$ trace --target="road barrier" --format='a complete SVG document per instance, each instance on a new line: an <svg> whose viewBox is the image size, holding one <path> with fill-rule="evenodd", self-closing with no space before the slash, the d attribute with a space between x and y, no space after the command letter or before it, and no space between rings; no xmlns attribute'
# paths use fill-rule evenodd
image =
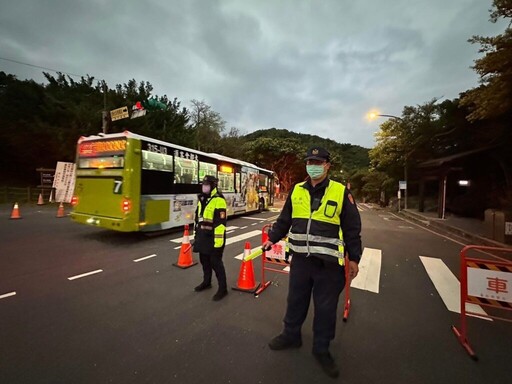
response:
<svg viewBox="0 0 512 384"><path fill-rule="evenodd" d="M463 248L460 253L460 300L461 304L459 329L452 324L452 329L460 343L474 361L478 359L467 338L467 315L471 315L510 322L512 322L512 260L494 254L512 256L512 248L503 248L471 245ZM493 313L489 314L476 313L466 309L466 303L476 304L489 309ZM469 251L482 251L489 257L468 257Z"/></svg>
<svg viewBox="0 0 512 384"><path fill-rule="evenodd" d="M290 264L292 260L292 256L287 251L287 241L282 240L272 246L271 250L264 252L261 257L262 262L261 273L261 284L254 294L256 297L260 294L271 284L270 280L265 280L265 271L274 272L284 274L289 274ZM350 292L349 270L348 266L349 262L348 255L345 255L345 275L346 279L345 288L344 308L343 313L343 321L347 321L349 314L351 305ZM272 224L267 224L262 229L262 245L268 240L268 232L272 226Z"/></svg>

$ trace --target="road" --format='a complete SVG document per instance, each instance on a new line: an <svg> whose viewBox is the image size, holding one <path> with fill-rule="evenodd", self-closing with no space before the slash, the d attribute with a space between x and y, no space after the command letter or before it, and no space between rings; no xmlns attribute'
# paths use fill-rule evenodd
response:
<svg viewBox="0 0 512 384"><path fill-rule="evenodd" d="M220 303L210 300L216 289L195 293L192 288L201 281L202 272L199 264L186 270L172 266L177 260L182 233L178 232L152 237L136 234L123 234L75 224L67 218L55 218L56 206L21 208L22 220L10 220L7 207L0 211L0 255L0 383L315 383L334 382L321 371L311 356L311 313L303 329L304 345L298 351L270 351L266 343L280 331L287 293L287 274L270 273L272 285L258 297L233 290ZM432 282L447 279L446 271L458 275L461 244L402 220L391 213L361 204L364 250L360 275L351 288L352 308L347 322L338 321L337 336L330 349L341 367L340 383L504 383L509 381L512 373L510 366L512 326L504 322L469 318L469 339L480 358L478 362L471 361L449 328L460 320L458 314L447 309L445 302L451 300ZM224 257L229 285L235 285L240 269L240 256L247 240L253 248L260 244L261 227L275 220L277 212L264 213L229 219L229 238L234 239L226 248ZM254 263L256 278L260 279L260 262L258 258Z"/></svg>

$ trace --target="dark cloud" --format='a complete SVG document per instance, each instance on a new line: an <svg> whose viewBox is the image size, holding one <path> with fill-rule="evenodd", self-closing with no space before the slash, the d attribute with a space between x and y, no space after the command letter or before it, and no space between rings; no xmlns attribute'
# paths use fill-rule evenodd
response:
<svg viewBox="0 0 512 384"><path fill-rule="evenodd" d="M0 16L0 56L76 74L90 74L112 86L133 79L152 82L156 94L176 97L187 105L191 99L204 100L223 116L228 127L235 126L245 132L272 127L319 135L343 142L371 147L379 122L369 123L364 120L365 112L376 107L386 114L400 114L403 106L419 104L438 96L455 97L462 91L477 85L477 77L470 67L478 55L478 47L466 42L473 34L494 35L504 30L504 24L495 25L487 21L491 0L416 1L402 0L387 2L376 0L321 0L246 1L228 0L152 1L93 0L86 2L17 0L3 4ZM0 60L0 69L18 76L44 81L40 70Z"/></svg>

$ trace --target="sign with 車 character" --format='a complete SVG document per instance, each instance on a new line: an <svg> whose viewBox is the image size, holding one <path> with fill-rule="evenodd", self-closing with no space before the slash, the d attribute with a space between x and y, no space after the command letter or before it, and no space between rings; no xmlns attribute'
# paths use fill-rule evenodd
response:
<svg viewBox="0 0 512 384"><path fill-rule="evenodd" d="M508 271L506 267L503 267L504 270L499 270L476 268L467 267L468 289L468 296L478 297L484 299L512 303L512 271Z"/></svg>

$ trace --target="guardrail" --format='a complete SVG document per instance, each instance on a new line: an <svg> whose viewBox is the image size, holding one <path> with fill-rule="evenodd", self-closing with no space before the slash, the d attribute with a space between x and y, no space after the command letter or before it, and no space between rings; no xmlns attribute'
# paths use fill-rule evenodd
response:
<svg viewBox="0 0 512 384"><path fill-rule="evenodd" d="M0 203L12 203L12 204L16 202L21 203L38 203L39 194L42 194L43 199L48 202L52 188L44 188L31 186L25 187L14 187L0 186Z"/></svg>

